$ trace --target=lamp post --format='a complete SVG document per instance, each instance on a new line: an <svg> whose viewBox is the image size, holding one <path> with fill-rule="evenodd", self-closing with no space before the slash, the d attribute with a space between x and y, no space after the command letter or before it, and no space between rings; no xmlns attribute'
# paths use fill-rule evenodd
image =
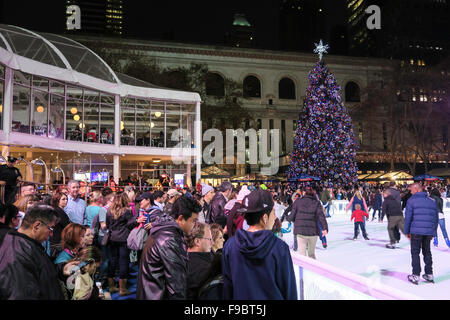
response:
<svg viewBox="0 0 450 320"><path fill-rule="evenodd" d="M64 186L65 182L65 174L63 170L59 166L55 166L57 167L51 169L52 172L58 173L62 173L63 179L63 183L62 183Z"/></svg>
<svg viewBox="0 0 450 320"><path fill-rule="evenodd" d="M49 183L48 168L44 160L40 157L39 159L32 160L31 163L37 165L44 166L45 170L45 176L46 192L49 193Z"/></svg>

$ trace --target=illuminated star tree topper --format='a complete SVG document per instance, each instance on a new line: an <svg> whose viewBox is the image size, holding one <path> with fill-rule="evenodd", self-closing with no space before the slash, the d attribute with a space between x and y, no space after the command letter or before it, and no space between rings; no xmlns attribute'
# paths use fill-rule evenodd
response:
<svg viewBox="0 0 450 320"><path fill-rule="evenodd" d="M323 53L328 53L327 50L330 47L326 44L325 46L322 42L322 40L321 39L319 43L315 43L316 48L314 49L314 53L318 53L321 62L323 55Z"/></svg>

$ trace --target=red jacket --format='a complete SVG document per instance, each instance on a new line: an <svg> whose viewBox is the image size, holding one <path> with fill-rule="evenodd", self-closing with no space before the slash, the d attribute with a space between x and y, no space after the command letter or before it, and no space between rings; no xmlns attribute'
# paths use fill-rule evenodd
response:
<svg viewBox="0 0 450 320"><path fill-rule="evenodd" d="M369 218L369 214L364 211L360 210L357 210L353 211L353 212L350 220L355 219L354 222L364 222L363 217L363 216L367 216L365 217Z"/></svg>

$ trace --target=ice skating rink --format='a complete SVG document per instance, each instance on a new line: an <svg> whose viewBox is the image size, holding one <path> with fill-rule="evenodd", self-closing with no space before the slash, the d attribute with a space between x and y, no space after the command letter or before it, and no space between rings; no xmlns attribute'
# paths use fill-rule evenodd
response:
<svg viewBox="0 0 450 320"><path fill-rule="evenodd" d="M352 241L354 228L349 215L335 215L327 219L329 226L329 232L327 236L328 248L324 249L320 241L317 242L316 251L316 258L320 261L349 272L355 273L398 289L408 292L426 300L435 300L450 299L450 250L445 243L439 226L438 231L439 246L436 247L431 243L435 283L427 283L421 278L418 286L407 281L407 275L412 272L409 240L402 234L401 239L395 250L384 247L389 241L386 218L381 224L376 220L366 222L366 230L370 240L364 240L360 232L357 240ZM447 231L450 231L450 217L447 213L446 222ZM423 258L421 254L422 275L424 271Z"/></svg>

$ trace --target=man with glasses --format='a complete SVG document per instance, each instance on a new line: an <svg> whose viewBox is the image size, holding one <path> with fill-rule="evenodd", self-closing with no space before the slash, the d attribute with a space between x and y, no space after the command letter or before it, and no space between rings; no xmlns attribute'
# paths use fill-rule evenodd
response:
<svg viewBox="0 0 450 320"><path fill-rule="evenodd" d="M187 300L194 300L198 299L198 292L201 287L202 282L208 274L210 269L213 256L211 253L213 242L210 226L204 223L197 222L191 232L187 237L188 255L189 262L188 263L187 288Z"/></svg>
<svg viewBox="0 0 450 320"><path fill-rule="evenodd" d="M57 220L57 215L55 211L52 207L41 204L37 204L28 210L18 231L11 231L6 235L0 248L0 292L0 300L62 300L64 297L58 279L60 270L52 263L42 244L51 236ZM64 270L66 275L74 263L65 265Z"/></svg>

